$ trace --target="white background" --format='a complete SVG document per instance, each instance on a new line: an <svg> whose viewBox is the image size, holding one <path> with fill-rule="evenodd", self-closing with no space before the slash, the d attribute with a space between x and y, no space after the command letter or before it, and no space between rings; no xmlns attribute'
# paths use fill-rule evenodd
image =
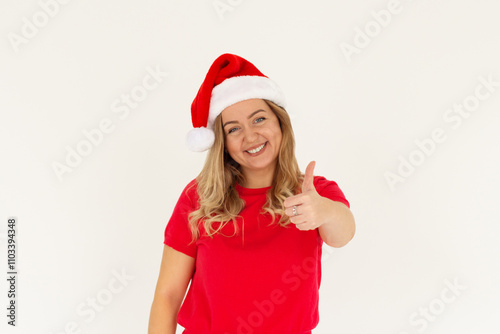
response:
<svg viewBox="0 0 500 334"><path fill-rule="evenodd" d="M495 0L403 0L382 28L371 13L387 9L389 1L229 1L230 10L218 13L212 0L155 1L151 0L74 1L51 8L53 16L45 15L39 1L2 1L0 7L0 200L1 266L6 277L6 222L11 215L18 218L18 327L6 326L7 280L0 280L2 333L111 333L145 333L161 258L164 229L180 192L201 170L206 153L189 152L183 141L191 126L190 105L212 61L223 52L235 53L249 60L281 86L286 95L297 142L296 153L302 172L311 160L317 161L315 174L337 181L350 203L357 222L357 236L344 248L327 250L320 293L320 322L314 334L493 333L500 330L496 315L500 314L499 159L500 86L458 125L443 118L451 107L473 97L482 77L500 83L499 3ZM58 178L52 164L66 164L67 147L74 149L87 140L82 132L96 129L105 118L115 125L77 166ZM140 85L150 67L169 74L122 120L111 106ZM397 174L400 160L412 158L420 164L391 188L385 174ZM441 128L446 138L425 156L414 141L429 139L435 128ZM37 18L38 31L16 46L12 36L20 37ZM88 300L109 297L91 320ZM371 29L368 45L362 46L359 30ZM357 52L347 57L340 45L357 45ZM130 277L120 286L113 272L124 272ZM455 294L447 289L447 282L462 286ZM430 308L427 319L420 313Z"/></svg>

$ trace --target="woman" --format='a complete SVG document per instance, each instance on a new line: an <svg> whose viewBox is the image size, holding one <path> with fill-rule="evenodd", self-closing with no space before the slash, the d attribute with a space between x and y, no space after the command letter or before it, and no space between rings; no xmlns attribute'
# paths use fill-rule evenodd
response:
<svg viewBox="0 0 500 334"><path fill-rule="evenodd" d="M347 201L336 183L321 176L313 176L315 162L310 163L302 176L294 155L294 137L283 94L276 84L245 59L231 54L223 54L214 61L191 107L191 111L194 129L188 134L188 146L195 151L209 150L204 167L199 175L186 186L177 203L165 230L164 249L161 267L150 316L149 333L175 333L177 322L185 328L183 334L248 334L253 333L308 334L319 322L318 302L321 277L321 249L323 241L332 247L341 247L351 240L355 231L355 223ZM190 288L182 304L189 282Z"/></svg>

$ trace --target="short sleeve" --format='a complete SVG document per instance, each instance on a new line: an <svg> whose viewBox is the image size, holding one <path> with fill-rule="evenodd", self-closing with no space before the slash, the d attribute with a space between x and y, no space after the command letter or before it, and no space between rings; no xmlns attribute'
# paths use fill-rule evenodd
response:
<svg viewBox="0 0 500 334"><path fill-rule="evenodd" d="M344 194L335 181L331 181L322 176L314 176L314 183L316 190L318 194L329 199L343 203L350 209L350 204L346 198L345 198Z"/></svg>
<svg viewBox="0 0 500 334"><path fill-rule="evenodd" d="M182 192L178 200L170 218L166 226L164 234L164 244L169 246L191 257L196 258L197 250L197 245L195 241L191 243L192 235L188 225L188 216L195 208L194 203L198 202L195 195L196 191L196 187L192 187L196 180L192 180L185 188Z"/></svg>

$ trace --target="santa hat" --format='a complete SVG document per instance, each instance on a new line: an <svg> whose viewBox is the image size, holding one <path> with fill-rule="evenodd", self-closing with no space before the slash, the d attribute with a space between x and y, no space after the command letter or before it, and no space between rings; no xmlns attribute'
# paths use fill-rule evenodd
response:
<svg viewBox="0 0 500 334"><path fill-rule="evenodd" d="M238 102L250 99L259 98L269 100L284 108L285 106L285 99L283 94L278 85L262 73L251 63L239 56L232 54L221 54L214 62L211 66L191 106L191 110L192 122L194 129L190 130L186 139L186 143L190 150L198 152L205 151L212 147L215 137L213 130L215 119L224 109Z"/></svg>

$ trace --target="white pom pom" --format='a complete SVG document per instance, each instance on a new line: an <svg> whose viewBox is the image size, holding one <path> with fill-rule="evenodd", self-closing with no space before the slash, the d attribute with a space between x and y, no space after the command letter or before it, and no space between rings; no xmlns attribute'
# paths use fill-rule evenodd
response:
<svg viewBox="0 0 500 334"><path fill-rule="evenodd" d="M213 130L208 129L204 127L196 128L189 131L186 138L186 143L188 147L191 151L200 152L206 151L213 146L215 140L215 136Z"/></svg>

